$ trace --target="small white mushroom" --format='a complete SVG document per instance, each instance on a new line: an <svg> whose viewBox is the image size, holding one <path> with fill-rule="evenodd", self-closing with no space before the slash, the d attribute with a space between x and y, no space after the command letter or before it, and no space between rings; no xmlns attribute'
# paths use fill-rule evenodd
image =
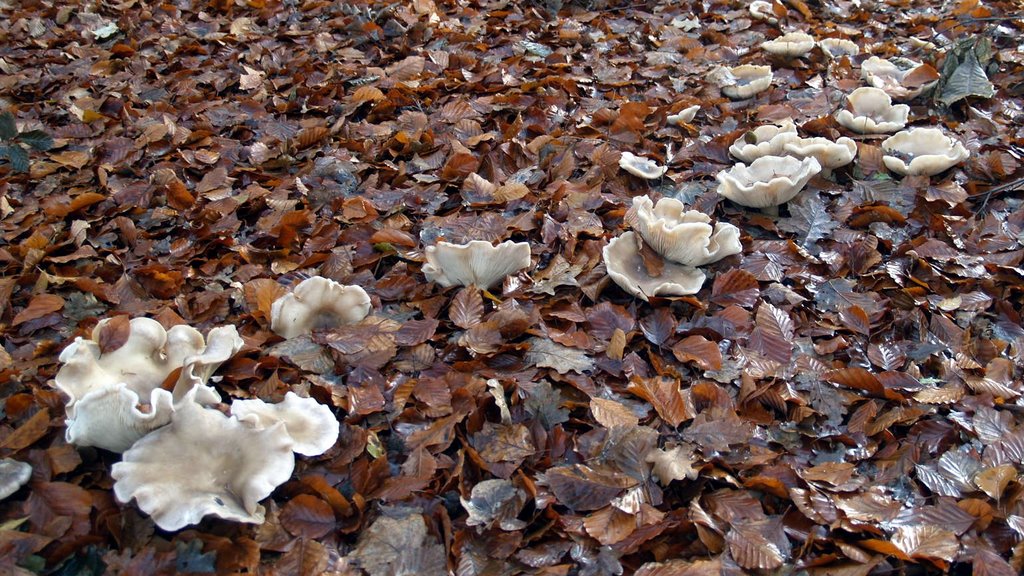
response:
<svg viewBox="0 0 1024 576"><path fill-rule="evenodd" d="M892 61L873 56L861 63L862 76L869 85L883 90L892 97L901 100L908 100L914 98L935 85L936 81L929 82L915 87L904 86L904 79L922 64L915 61L903 58L897 58Z"/></svg>
<svg viewBox="0 0 1024 576"><path fill-rule="evenodd" d="M831 38L826 38L818 41L818 44L827 58L832 59L840 58L843 56L854 56L859 54L860 50L858 45L852 41L847 39Z"/></svg>
<svg viewBox="0 0 1024 576"><path fill-rule="evenodd" d="M27 483L31 479L32 467L27 463L9 458L4 458L0 460L0 501L15 493L19 488Z"/></svg>
<svg viewBox="0 0 1024 576"><path fill-rule="evenodd" d="M859 133L871 134L896 132L901 129L907 124L909 115L909 106L904 104L893 104L890 96L882 89L871 87L862 87L856 89L847 96L847 100L850 110L844 109L837 112L835 117L838 123L849 129Z"/></svg>
<svg viewBox="0 0 1024 576"><path fill-rule="evenodd" d="M817 137L815 138L801 138L785 145L785 151L798 158L815 157L821 167L821 173L825 176L829 176L832 170L851 163L857 154L857 146L855 141L846 137L841 137L835 142L826 138Z"/></svg>
<svg viewBox="0 0 1024 576"><path fill-rule="evenodd" d="M264 522L264 508L258 503L290 477L294 468L292 441L282 422L263 429L258 429L193 401L185 403L174 412L171 423L145 436L124 453L122 461L113 465L111 475L115 481L114 492L119 502L126 503L134 499L141 510L150 515L161 529L172 531L199 522L208 515L241 522L260 523Z"/></svg>
<svg viewBox="0 0 1024 576"><path fill-rule="evenodd" d="M757 208L766 208L780 205L795 197L812 177L820 172L821 168L817 160L811 156L800 160L790 156L765 156L755 160L748 166L741 163L726 171L719 172L716 177L719 182L718 193L740 205Z"/></svg>
<svg viewBox="0 0 1024 576"><path fill-rule="evenodd" d="M729 148L730 154L744 162L749 163L763 156L785 156L785 145L799 139L796 126L792 119L787 118L778 124L762 125L746 133L735 141Z"/></svg>
<svg viewBox="0 0 1024 576"><path fill-rule="evenodd" d="M322 330L358 322L367 316L371 307L371 302L367 293L359 286L343 285L330 279L318 276L314 276L301 282L288 294L274 301L271 308L271 330L287 339L310 334L315 330Z"/></svg>
<svg viewBox="0 0 1024 576"><path fill-rule="evenodd" d="M686 123L691 123L700 109L700 105L693 105L682 110L678 113L667 116L666 121L672 125L678 125Z"/></svg>
<svg viewBox="0 0 1024 576"><path fill-rule="evenodd" d="M466 244L454 244L442 241L433 246L427 247L425 253L427 262L421 267L427 279L444 287L459 285L466 286L475 285L482 288L488 288L511 274L529 267L531 263L531 251L528 243L506 241L496 246L486 241L472 241Z"/></svg>
<svg viewBox="0 0 1024 576"><path fill-rule="evenodd" d="M667 167L658 165L656 161L641 156L637 156L627 151L628 152L622 152L619 161L619 166L624 170L635 176L650 180L657 179L664 175L667 171Z"/></svg>
<svg viewBox="0 0 1024 576"><path fill-rule="evenodd" d="M650 296L663 295L685 295L698 293L706 277L699 269L665 261L660 277L652 277L648 273L638 249L636 235L632 232L626 232L611 240L602 250L607 273L615 283L628 292L646 301Z"/></svg>
<svg viewBox="0 0 1024 576"><path fill-rule="evenodd" d="M766 65L742 65L731 68L721 68L712 73L712 79L720 85L722 93L730 99L737 100L749 98L769 88L773 78L771 67Z"/></svg>
<svg viewBox="0 0 1024 576"><path fill-rule="evenodd" d="M635 228L649 246L668 260L688 266L699 266L720 260L725 257L742 251L738 228L730 224L719 222L712 227L710 216L695 210L686 211L682 202L671 198L662 198L655 205L647 195L633 198L633 204L637 217Z"/></svg>
<svg viewBox="0 0 1024 576"><path fill-rule="evenodd" d="M811 51L815 44L815 40L811 35L801 32L793 32L784 34L773 40L764 42L760 45L762 49L774 55L786 57L795 57L804 55Z"/></svg>
<svg viewBox="0 0 1024 576"><path fill-rule="evenodd" d="M887 168L902 175L920 175L931 176L942 172L961 162L969 157L969 152L962 143L945 134L940 128L914 128L897 133L882 142L883 161Z"/></svg>
<svg viewBox="0 0 1024 576"><path fill-rule="evenodd" d="M322 454L332 447L338 439L340 428L339 422L328 407L309 397L301 397L289 390L281 403L270 404L258 399L234 401L231 405L231 414L240 420L261 429L270 427L279 422L283 422L287 433L294 440L293 451L306 456L314 456Z"/></svg>
<svg viewBox="0 0 1024 576"><path fill-rule="evenodd" d="M774 9L774 3L764 0L754 0L749 6L748 10L752 18L765 21L771 24L775 24L778 23L778 19L775 14Z"/></svg>

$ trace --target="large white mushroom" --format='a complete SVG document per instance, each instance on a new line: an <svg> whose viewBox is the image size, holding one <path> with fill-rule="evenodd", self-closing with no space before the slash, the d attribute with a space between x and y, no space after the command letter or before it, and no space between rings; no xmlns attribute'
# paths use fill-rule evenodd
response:
<svg viewBox="0 0 1024 576"><path fill-rule="evenodd" d="M810 35L800 31L784 34L770 41L763 42L760 47L767 52L779 56L790 58L806 54L814 48L815 44L815 39Z"/></svg>
<svg viewBox="0 0 1024 576"><path fill-rule="evenodd" d="M796 126L792 119L788 118L776 124L766 124L749 131L733 142L729 149L730 154L744 162L749 163L763 156L785 156L785 145L799 139Z"/></svg>
<svg viewBox="0 0 1024 576"><path fill-rule="evenodd" d="M773 79L773 74L770 66L764 65L743 65L731 68L723 67L711 73L711 80L719 84L722 94L733 100L739 100L749 98L769 88Z"/></svg>
<svg viewBox="0 0 1024 576"><path fill-rule="evenodd" d="M696 268L665 261L660 275L656 277L649 275L638 248L637 238L634 232L626 232L612 240L602 249L607 272L613 281L628 292L646 301L650 296L663 295L682 295L693 294L699 291L705 279L705 274Z"/></svg>
<svg viewBox="0 0 1024 576"><path fill-rule="evenodd" d="M860 87L846 96L849 108L838 111L835 116L838 123L855 132L868 134L883 133L891 133L901 129L908 123L909 106L904 104L893 104L890 96L882 89L871 87Z"/></svg>
<svg viewBox="0 0 1024 576"><path fill-rule="evenodd" d="M795 197L812 177L820 172L821 166L813 156L799 160L790 156L765 156L755 160L748 166L741 163L726 171L719 172L716 177L719 182L718 193L740 205L757 208L768 208L780 205Z"/></svg>
<svg viewBox="0 0 1024 576"><path fill-rule="evenodd" d="M637 156L627 151L620 154L619 166L628 173L641 178L651 180L659 178L667 172L667 167L659 165L653 160L641 156Z"/></svg>
<svg viewBox="0 0 1024 576"><path fill-rule="evenodd" d="M313 331L333 328L342 325L355 323L365 318L371 309L371 302L367 293L359 286L343 285L330 279L318 276L313 276L299 283L291 292L274 301L271 308L271 330L287 339L309 334Z"/></svg>
<svg viewBox="0 0 1024 576"><path fill-rule="evenodd" d="M792 142L785 144L784 148L787 153L798 158L814 157L818 162L823 176L830 176L833 169L850 164L854 159L858 151L856 142L846 137L840 137L836 142L819 136L815 138L800 138Z"/></svg>
<svg viewBox="0 0 1024 576"><path fill-rule="evenodd" d="M289 390L281 403L270 404L258 399L244 400L236 400L231 405L231 414L240 420L260 429L269 428L280 422L284 424L286 433L293 439L293 452L307 456L314 456L322 454L332 447L338 439L340 428L339 422L328 407L309 397L301 397Z"/></svg>
<svg viewBox="0 0 1024 576"><path fill-rule="evenodd" d="M711 217L701 212L693 210L687 211L682 202L671 198L662 198L656 204L646 195L632 199L636 217L635 228L649 246L667 259L686 266L699 266L720 260L725 257L742 251L738 228L730 224L719 222L711 225Z"/></svg>
<svg viewBox="0 0 1024 576"><path fill-rule="evenodd" d="M920 175L931 176L946 170L968 158L970 154L963 144L947 135L939 128L913 128L898 133L884 140L882 144L884 163L888 169L902 175Z"/></svg>
<svg viewBox="0 0 1024 576"><path fill-rule="evenodd" d="M905 84L905 78L924 64L904 58L897 58L891 61L873 55L861 64L862 76L869 85L883 90L892 97L901 100L909 100L921 94L935 85L936 81L927 82L916 86L909 86Z"/></svg>
<svg viewBox="0 0 1024 576"><path fill-rule="evenodd" d="M425 253L427 262L421 267L427 279L444 287L459 285L466 286L475 285L482 288L488 288L508 276L531 265L529 243L506 241L496 246L486 241L472 241L466 244L454 244L442 241L433 246L427 247Z"/></svg>

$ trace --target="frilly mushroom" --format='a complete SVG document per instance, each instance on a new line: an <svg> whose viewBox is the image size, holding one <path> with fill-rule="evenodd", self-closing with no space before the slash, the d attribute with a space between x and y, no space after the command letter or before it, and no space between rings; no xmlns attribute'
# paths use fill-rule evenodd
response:
<svg viewBox="0 0 1024 576"><path fill-rule="evenodd" d="M289 390L281 403L270 404L258 399L234 401L231 405L231 414L240 420L260 428L268 428L279 422L284 423L286 432L294 442L292 449L296 453L308 456L320 455L332 447L337 440L340 428L339 423L329 408L312 398L299 396Z"/></svg>
<svg viewBox="0 0 1024 576"><path fill-rule="evenodd" d="M815 41L812 35L801 32L791 32L782 35L773 40L764 42L760 45L762 49L774 55L790 58L804 55L811 51L815 45Z"/></svg>
<svg viewBox="0 0 1024 576"><path fill-rule="evenodd" d="M742 251L738 228L728 223L716 223L712 228L710 216L698 211L686 211L682 202L671 198L662 198L655 205L648 196L639 196L632 199L637 218L635 228L649 246L668 260L688 266L699 266L720 260L725 257Z"/></svg>
<svg viewBox="0 0 1024 576"><path fill-rule="evenodd" d="M721 92L730 99L737 100L749 98L769 88L774 77L770 66L748 65L742 65L731 68L720 68L712 74L712 78L721 88Z"/></svg>
<svg viewBox="0 0 1024 576"><path fill-rule="evenodd" d="M241 522L260 523L264 522L264 508L257 503L290 478L294 467L293 441L282 422L261 430L190 400L174 412L170 424L143 437L124 453L122 461L113 465L111 473L116 498L123 503L135 500L142 511L150 515L161 529L172 531L197 522L208 515Z"/></svg>
<svg viewBox="0 0 1024 576"><path fill-rule="evenodd" d="M116 350L102 354L97 341L106 321L99 323L91 340L77 339L61 353L59 360L64 364L54 379L56 387L68 395L66 439L77 446L94 446L116 452L123 451L147 433L168 423L177 404L191 390L195 401L205 404L219 402L220 396L205 384L214 370L242 347L242 341L233 325L210 330L207 343L198 331L188 326L176 326L165 332L158 322L147 318L135 318L130 321L128 340ZM182 370L173 392L159 388L165 379L179 366Z"/></svg>
<svg viewBox="0 0 1024 576"><path fill-rule="evenodd" d="M846 137L841 137L835 141L820 137L814 138L801 138L784 145L785 151L798 158L814 157L818 162L821 168L821 173L828 177L833 169L849 164L853 161L857 153L857 146L855 141Z"/></svg>
<svg viewBox="0 0 1024 576"><path fill-rule="evenodd" d="M790 156L765 156L755 160L748 166L741 163L726 171L719 172L716 177L720 183L717 190L719 194L741 205L756 208L764 208L775 207L788 201L797 195L811 178L820 172L821 166L813 156L799 160Z"/></svg>
<svg viewBox="0 0 1024 576"><path fill-rule="evenodd" d="M901 100L907 100L915 97L934 86L935 80L915 87L904 86L904 79L922 64L915 61L903 58L898 58L893 61L887 60L873 55L861 64L862 76L869 85L883 90L892 97Z"/></svg>
<svg viewBox="0 0 1024 576"><path fill-rule="evenodd" d="M433 246L427 247L425 253L427 262L421 267L427 279L444 287L459 285L466 286L475 285L482 288L487 288L500 281L507 276L530 266L531 261L529 244L506 241L496 246L486 241L472 241L466 244L454 244L442 241Z"/></svg>
<svg viewBox="0 0 1024 576"><path fill-rule="evenodd" d="M614 282L628 292L646 301L650 296L661 295L682 295L693 294L699 291L705 279L705 275L698 269L665 260L661 276L653 277L648 274L637 246L637 238L633 232L626 232L612 240L602 249L607 272Z"/></svg>
<svg viewBox="0 0 1024 576"><path fill-rule="evenodd" d="M700 105L692 105L680 111L679 113L670 115L666 117L666 121L670 124L674 125L678 125L686 123L691 123L700 109Z"/></svg>
<svg viewBox="0 0 1024 576"><path fill-rule="evenodd" d="M778 23L778 19L775 15L774 8L774 3L763 0L754 0L749 6L748 10L752 18L765 21L771 24L775 24Z"/></svg>
<svg viewBox="0 0 1024 576"><path fill-rule="evenodd" d="M279 335L287 339L309 334L316 330L327 329L358 322L367 316L371 307L371 301L365 290L358 286L341 284L330 279L318 276L313 276L301 282L293 288L292 292L275 300L271 308L271 329Z"/></svg>
<svg viewBox="0 0 1024 576"><path fill-rule="evenodd" d="M944 171L968 158L970 154L963 144L947 135L939 128L914 128L898 133L884 140L882 144L884 163L889 170L904 175L920 175L931 176Z"/></svg>
<svg viewBox="0 0 1024 576"><path fill-rule="evenodd" d="M667 171L667 167L658 165L655 161L641 156L637 156L629 152L622 152L619 161L619 166L624 170L635 176L650 180L657 179L664 175Z"/></svg>
<svg viewBox="0 0 1024 576"><path fill-rule="evenodd" d="M786 119L778 124L762 125L746 133L732 144L729 149L730 154L744 162L749 163L763 156L780 156L785 155L785 145L799 139L796 126L792 119Z"/></svg>
<svg viewBox="0 0 1024 576"><path fill-rule="evenodd" d="M15 493L19 488L27 483L31 479L32 467L30 464L8 458L0 459L0 501Z"/></svg>
<svg viewBox="0 0 1024 576"><path fill-rule="evenodd" d="M859 46L851 40L835 38L826 38L818 41L818 44L828 59L836 59L845 56L854 56L859 54L860 50Z"/></svg>
<svg viewBox="0 0 1024 576"><path fill-rule="evenodd" d="M907 124L909 113L909 106L904 104L892 104L892 99L884 90L872 87L861 87L850 93L847 98L850 109L843 109L836 113L836 120L845 127L856 132L869 134L884 133L891 133L901 129Z"/></svg>

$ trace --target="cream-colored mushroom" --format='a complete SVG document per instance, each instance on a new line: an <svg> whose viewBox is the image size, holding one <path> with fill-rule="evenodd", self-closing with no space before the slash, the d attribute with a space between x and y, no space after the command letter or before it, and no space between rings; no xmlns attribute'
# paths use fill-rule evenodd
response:
<svg viewBox="0 0 1024 576"><path fill-rule="evenodd" d="M856 132L869 134L884 133L891 133L901 129L908 123L909 106L904 104L893 104L890 96L882 89L871 87L862 87L856 89L847 96L847 100L850 110L844 109L836 113L836 120L845 127Z"/></svg>
<svg viewBox="0 0 1024 576"><path fill-rule="evenodd" d="M30 464L9 458L0 459L0 501L15 493L19 488L27 483L31 479L32 467Z"/></svg>
<svg viewBox="0 0 1024 576"><path fill-rule="evenodd" d="M862 76L869 85L883 90L892 97L901 100L907 100L915 97L934 86L936 81L929 82L915 87L904 86L904 79L912 72L923 64L915 61L903 58L898 58L892 61L873 56L861 63Z"/></svg>
<svg viewBox="0 0 1024 576"><path fill-rule="evenodd" d="M294 468L293 441L282 423L259 429L194 402L185 402L174 413L170 424L143 437L124 453L122 461L113 465L111 473L116 498L123 503L135 500L140 510L150 515L161 529L172 531L197 522L208 515L241 522L260 523L264 522L264 508L258 503L290 477Z"/></svg>
<svg viewBox="0 0 1024 576"><path fill-rule="evenodd" d="M700 109L700 105L693 105L681 110L679 113L670 115L665 118L667 122L672 125L680 125L686 123L691 123Z"/></svg>
<svg viewBox="0 0 1024 576"><path fill-rule="evenodd" d="M792 119L787 118L778 124L769 124L760 126L738 138L729 148L730 154L744 162L749 163L763 156L785 156L785 145L799 139L796 126Z"/></svg>
<svg viewBox="0 0 1024 576"><path fill-rule="evenodd" d="M682 265L669 261L665 261L660 277L653 277L648 274L638 248L636 235L632 232L626 232L612 240L603 248L603 255L607 272L613 281L626 291L646 301L650 296L665 295L682 295L693 294L699 291L705 279L705 274L696 268Z"/></svg>
<svg viewBox="0 0 1024 576"><path fill-rule="evenodd" d="M914 128L897 133L882 142L883 161L887 168L902 175L920 175L931 176L946 170L968 158L970 154L963 144L947 135L939 128Z"/></svg>
<svg viewBox="0 0 1024 576"><path fill-rule="evenodd" d="M775 24L778 23L778 19L775 15L774 8L774 3L764 0L755 0L747 7L752 18L765 21L771 24Z"/></svg>
<svg viewBox="0 0 1024 576"><path fill-rule="evenodd" d="M719 222L712 226L710 216L695 210L686 211L682 202L671 198L662 198L655 205L649 197L645 195L633 198L633 206L636 213L636 230L650 247L667 259L688 266L699 266L720 260L724 257L742 252L738 228L730 224Z"/></svg>
<svg viewBox="0 0 1024 576"><path fill-rule="evenodd" d="M720 85L722 94L732 99L737 100L749 98L769 88L774 77L770 66L750 65L742 65L731 68L720 68L711 74L711 79Z"/></svg>
<svg viewBox="0 0 1024 576"><path fill-rule="evenodd" d="M815 45L815 40L811 35L801 32L791 32L782 35L770 41L763 42L760 47L766 51L777 56L792 57L801 56L811 51Z"/></svg>
<svg viewBox="0 0 1024 576"><path fill-rule="evenodd" d="M427 279L444 287L459 285L466 286L475 285L482 288L488 288L511 274L529 267L531 263L529 243L506 241L496 246L486 241L472 241L466 244L454 244L442 241L433 246L427 247L425 253L427 262L421 267Z"/></svg>
<svg viewBox="0 0 1024 576"><path fill-rule="evenodd" d="M773 156L765 156L755 160L748 166L741 163L726 171L719 172L717 177L719 185L717 190L719 194L741 205L756 208L766 208L780 205L795 197L812 177L820 172L821 168L817 160L811 156L800 160L790 156L781 157Z"/></svg>
<svg viewBox="0 0 1024 576"><path fill-rule="evenodd" d="M294 440L293 451L306 456L314 456L322 454L332 447L338 439L340 427L337 419L328 407L309 397L301 397L289 390L281 403L270 404L258 399L234 401L231 405L231 414L240 420L260 429L271 427L279 422L284 422L286 433Z"/></svg>
<svg viewBox="0 0 1024 576"><path fill-rule="evenodd" d="M318 276L313 276L301 282L288 294L274 301L271 308L271 330L287 339L310 334L315 330L323 330L358 322L367 316L371 308L371 302L367 293L359 286L343 285L330 279Z"/></svg>
<svg viewBox="0 0 1024 576"><path fill-rule="evenodd" d="M826 38L818 41L818 45L829 59L836 59L845 56L854 56L859 54L860 50L859 46L851 40L835 38Z"/></svg>
<svg viewBox="0 0 1024 576"><path fill-rule="evenodd" d="M785 145L785 151L798 158L814 157L818 161L823 176L830 176L833 169L846 165L852 162L857 153L857 143L850 138L842 137L835 141L820 137L813 138L800 138Z"/></svg>
<svg viewBox="0 0 1024 576"><path fill-rule="evenodd" d="M650 180L659 178L667 172L667 167L659 165L653 160L641 156L637 156L629 152L622 152L619 161L619 166L624 170L635 176Z"/></svg>

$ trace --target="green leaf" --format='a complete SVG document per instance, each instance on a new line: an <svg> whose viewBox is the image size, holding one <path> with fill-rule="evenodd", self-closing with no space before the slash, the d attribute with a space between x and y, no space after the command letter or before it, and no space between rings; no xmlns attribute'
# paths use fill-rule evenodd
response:
<svg viewBox="0 0 1024 576"><path fill-rule="evenodd" d="M970 96L977 96L985 98L991 98L995 91L976 55L974 50L969 50L963 55L963 59L948 77L937 100L947 106Z"/></svg>
<svg viewBox="0 0 1024 576"><path fill-rule="evenodd" d="M9 161L14 171L19 172L28 172L29 168L29 157L27 151L17 144L0 146L0 158L4 158Z"/></svg>
<svg viewBox="0 0 1024 576"><path fill-rule="evenodd" d="M0 139L9 140L17 136L18 133L14 116L9 111L0 112Z"/></svg>
<svg viewBox="0 0 1024 576"><path fill-rule="evenodd" d="M28 145L36 150L43 151L51 149L54 143L52 137L42 130L33 130L21 133L17 136L17 140Z"/></svg>

